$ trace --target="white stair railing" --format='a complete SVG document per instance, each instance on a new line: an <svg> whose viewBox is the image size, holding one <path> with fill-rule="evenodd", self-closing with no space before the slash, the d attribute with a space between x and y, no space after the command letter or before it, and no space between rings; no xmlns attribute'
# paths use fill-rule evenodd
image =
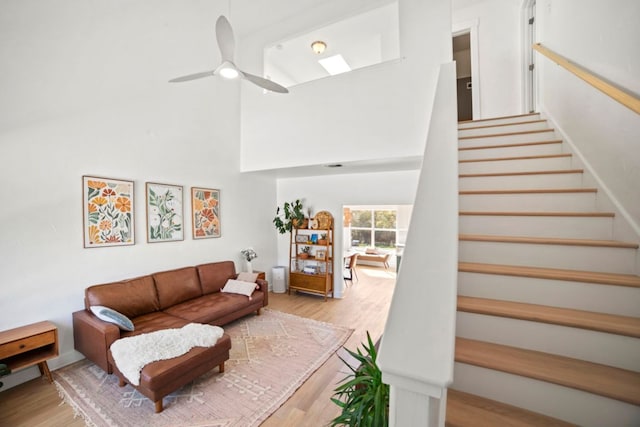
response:
<svg viewBox="0 0 640 427"><path fill-rule="evenodd" d="M406 245L380 348L378 362L382 372L384 382L390 385L390 427L444 426L446 398L446 389L453 379L458 258L458 174L457 117L455 61L441 65L436 89L423 162Z"/></svg>

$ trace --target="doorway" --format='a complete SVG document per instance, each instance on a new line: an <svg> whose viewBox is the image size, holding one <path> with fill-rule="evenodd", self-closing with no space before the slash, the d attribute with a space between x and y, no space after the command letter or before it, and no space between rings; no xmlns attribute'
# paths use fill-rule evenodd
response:
<svg viewBox="0 0 640 427"><path fill-rule="evenodd" d="M343 210L343 247L346 253L356 253L370 260L358 260L358 264L368 265L386 270L396 271L407 238L413 205L344 205Z"/></svg>
<svg viewBox="0 0 640 427"><path fill-rule="evenodd" d="M465 121L473 119L473 86L471 64L471 41L470 32L465 33L453 36L453 58L456 62L457 95L458 111L458 121Z"/></svg>

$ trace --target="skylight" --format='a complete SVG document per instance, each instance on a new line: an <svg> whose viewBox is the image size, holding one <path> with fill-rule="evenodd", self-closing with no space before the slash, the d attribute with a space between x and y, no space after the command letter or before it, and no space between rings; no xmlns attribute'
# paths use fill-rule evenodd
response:
<svg viewBox="0 0 640 427"><path fill-rule="evenodd" d="M325 58L318 60L318 61L330 75L335 75L351 71L350 67L345 60L340 54Z"/></svg>

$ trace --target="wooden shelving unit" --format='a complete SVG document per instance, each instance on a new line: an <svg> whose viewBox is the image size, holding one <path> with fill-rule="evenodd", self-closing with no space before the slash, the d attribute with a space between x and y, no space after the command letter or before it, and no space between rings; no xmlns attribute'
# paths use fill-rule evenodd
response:
<svg viewBox="0 0 640 427"><path fill-rule="evenodd" d="M290 241L290 253L289 294L294 290L323 295L326 302L328 295L333 296L334 253L333 232L333 218L329 212L322 211L309 221L311 228L297 229L292 230ZM305 258L302 254L305 247L309 247L309 255Z"/></svg>

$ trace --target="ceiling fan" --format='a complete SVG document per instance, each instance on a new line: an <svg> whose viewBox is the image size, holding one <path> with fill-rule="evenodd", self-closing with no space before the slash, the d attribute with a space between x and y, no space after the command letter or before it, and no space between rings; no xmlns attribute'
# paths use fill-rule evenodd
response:
<svg viewBox="0 0 640 427"><path fill-rule="evenodd" d="M288 89L272 81L240 70L233 62L234 57L235 43L233 31L229 21L222 15L216 20L216 36L219 49L220 49L222 61L220 65L214 70L197 73L175 78L170 80L171 83L188 81L206 77L219 75L227 79L243 78L266 90L281 93L289 93Z"/></svg>

